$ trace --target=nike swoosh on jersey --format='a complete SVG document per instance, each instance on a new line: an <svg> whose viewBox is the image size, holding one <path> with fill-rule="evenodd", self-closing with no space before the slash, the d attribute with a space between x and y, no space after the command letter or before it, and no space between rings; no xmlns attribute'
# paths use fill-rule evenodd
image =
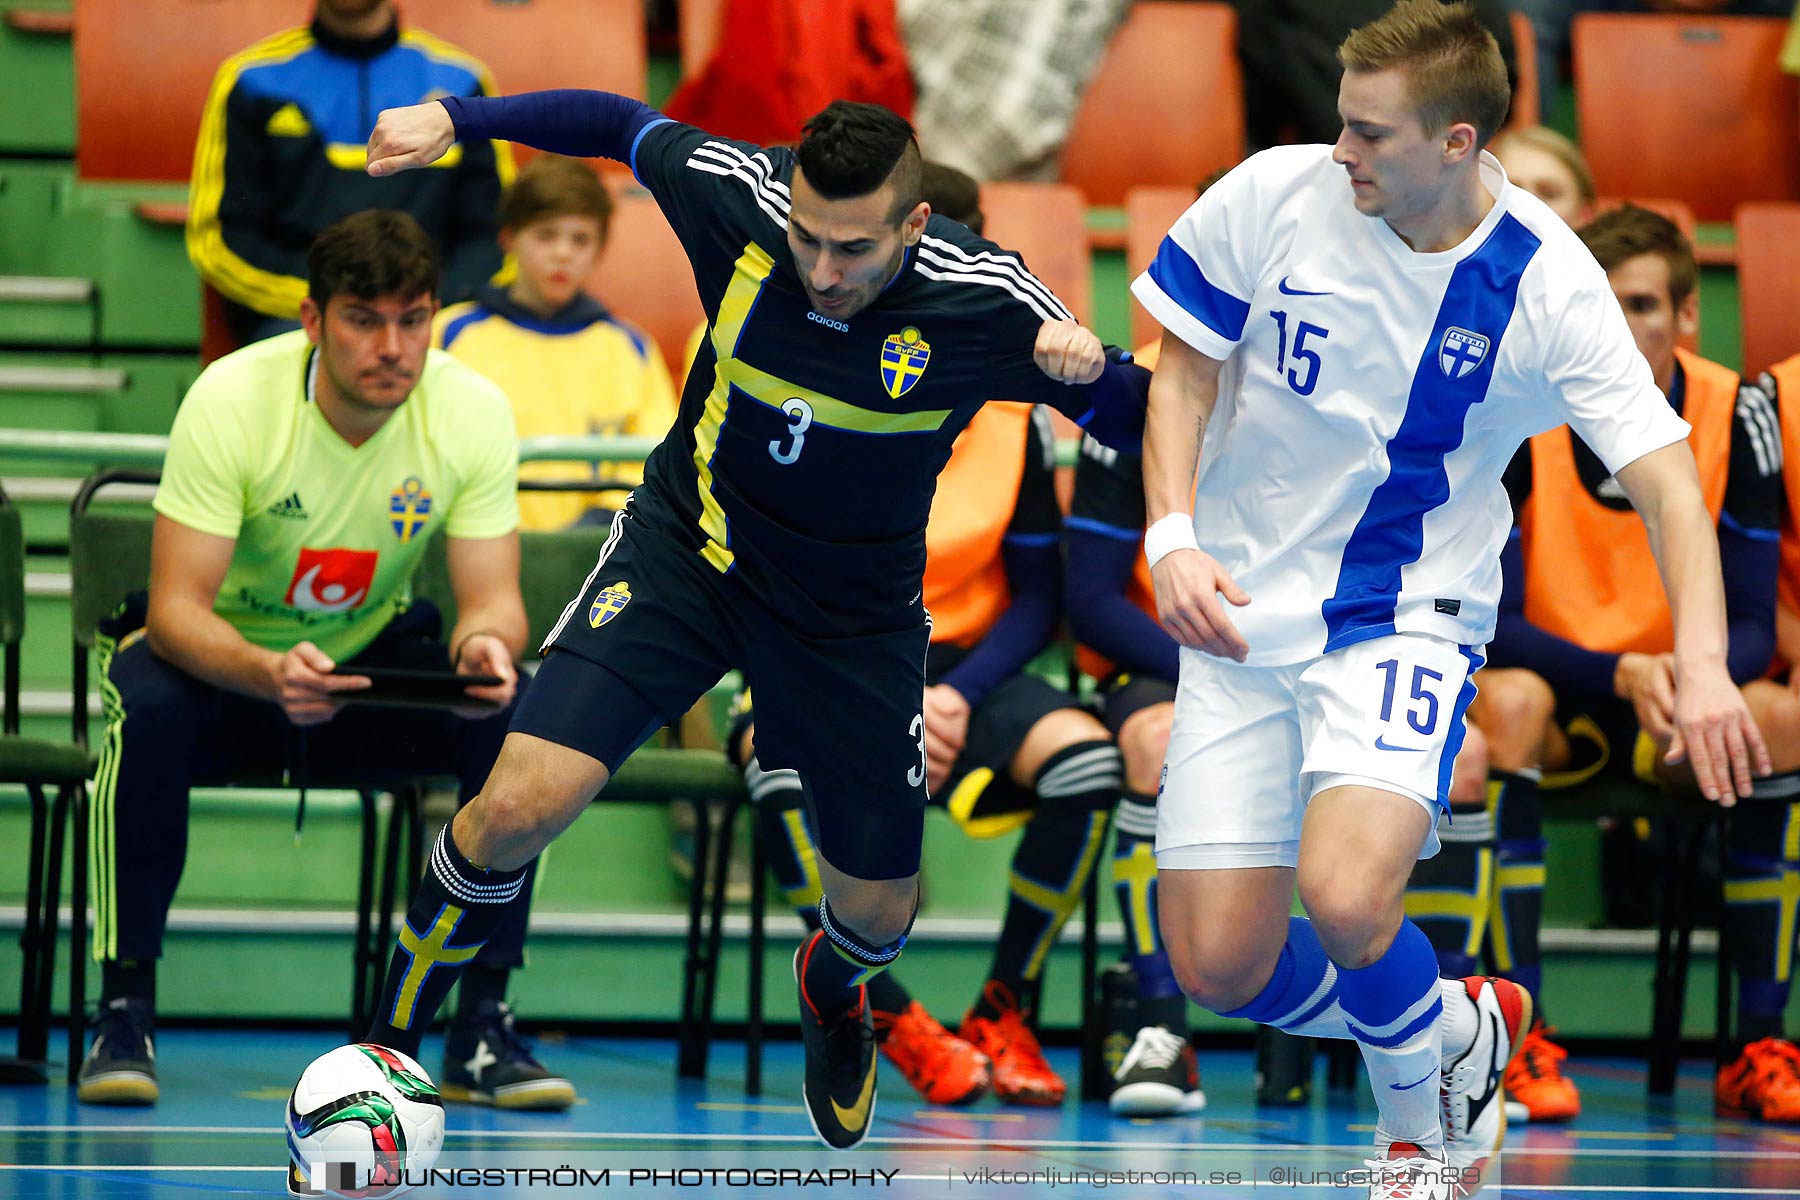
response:
<svg viewBox="0 0 1800 1200"><path fill-rule="evenodd" d="M1500 1049L1504 1032L1497 1017L1489 1013L1488 1020L1493 1027L1495 1068L1490 1074L1487 1089L1481 1096L1471 1099L1467 1117L1467 1126L1472 1130L1477 1119L1494 1097L1499 1088L1506 1064L1501 1055Z"/></svg>
<svg viewBox="0 0 1800 1200"><path fill-rule="evenodd" d="M831 1106L836 1117L843 1127L850 1132L861 1130L867 1120L876 1078L876 1058L872 1055L869 1069L860 1093L857 1099L849 1109L839 1105L833 1097L831 1101Z"/></svg>
<svg viewBox="0 0 1800 1200"><path fill-rule="evenodd" d="M1386 751L1421 752L1426 748L1391 744L1387 743L1384 736L1378 736L1374 744L1376 749Z"/></svg>
<svg viewBox="0 0 1800 1200"><path fill-rule="evenodd" d="M1285 276L1278 282L1278 289L1282 294L1294 296L1324 296L1333 294L1326 291L1316 291L1302 290L1289 287L1288 282L1289 276Z"/></svg>

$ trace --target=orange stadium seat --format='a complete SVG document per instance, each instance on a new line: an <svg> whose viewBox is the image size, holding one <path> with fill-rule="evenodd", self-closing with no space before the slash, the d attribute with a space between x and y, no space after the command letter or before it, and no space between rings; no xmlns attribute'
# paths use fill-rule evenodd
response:
<svg viewBox="0 0 1800 1200"><path fill-rule="evenodd" d="M608 177L615 191L615 209L610 225L606 249L586 284L587 290L622 317L644 329L656 341L677 383L686 373L685 349L690 335L704 317L686 254L653 198L633 186L621 189L619 179Z"/></svg>
<svg viewBox="0 0 1800 1200"><path fill-rule="evenodd" d="M1539 88L1535 35L1528 16L1515 10L1509 15L1514 47L1516 76L1512 103L1507 122L1508 128L1527 128L1541 123Z"/></svg>
<svg viewBox="0 0 1800 1200"><path fill-rule="evenodd" d="M1686 202L1702 221L1729 221L1737 204L1751 201L1800 199L1800 107L1795 80L1781 72L1777 59L1788 22L1779 18L1583 14L1573 21L1573 55L1580 143L1588 158L1599 190L1604 194L1666 196Z"/></svg>
<svg viewBox="0 0 1800 1200"><path fill-rule="evenodd" d="M402 14L417 13L417 25L483 60L491 70L501 93L567 88L601 89L641 99L647 99L647 47L643 0L414 0L401 3ZM516 154L521 165L536 153L522 146Z"/></svg>
<svg viewBox="0 0 1800 1200"><path fill-rule="evenodd" d="M687 79L697 76L705 66L716 45L726 0L679 0L677 14L681 77Z"/></svg>
<svg viewBox="0 0 1800 1200"><path fill-rule="evenodd" d="M189 177L202 110L215 71L223 59L259 39L309 20L311 0L77 0L75 7L74 61L76 82L78 174L85 179L184 181Z"/></svg>
<svg viewBox="0 0 1800 1200"><path fill-rule="evenodd" d="M1800 351L1800 204L1761 203L1743 205L1736 214L1743 370L1746 375L1753 375Z"/></svg>
<svg viewBox="0 0 1800 1200"><path fill-rule="evenodd" d="M985 219L985 237L1020 255L1032 273L1048 286L1074 315L1084 323L1092 320L1091 257L1084 230L1086 206L1082 192L1068 184L1020 182L989 182L981 185L981 204Z"/></svg>
<svg viewBox="0 0 1800 1200"><path fill-rule="evenodd" d="M984 236L1019 255L1033 274L1056 294L1079 321L1091 324L1093 308L1090 249L1085 233L1086 201L1081 191L1070 184L1031 182L989 182L981 184L981 205L985 218ZM1057 468L1056 491L1063 513L1068 513L1074 485L1072 468ZM1058 439L1076 439L1080 432L1071 420L1059 413L1053 417Z"/></svg>
<svg viewBox="0 0 1800 1200"><path fill-rule="evenodd" d="M227 57L266 35L307 22L313 6L309 0L77 0L75 42L79 175L89 179L187 180L202 110L216 67ZM596 87L644 97L647 73L643 9L639 0L412 0L422 28L486 61L503 92L559 87Z"/></svg>
<svg viewBox="0 0 1800 1200"><path fill-rule="evenodd" d="M1061 178L1081 188L1092 205L1121 205L1128 189L1136 185L1196 185L1219 169L1233 167L1244 155L1243 81L1236 50L1236 13L1225 4L1140 0L1116 33L1081 100L1062 157Z"/></svg>
<svg viewBox="0 0 1800 1200"><path fill-rule="evenodd" d="M1174 223L1197 199L1196 186L1179 187L1135 187L1126 194L1125 203L1127 217L1126 262L1129 280L1135 280L1153 261L1162 240ZM1131 341L1133 349L1161 338L1161 326L1134 298L1131 302Z"/></svg>

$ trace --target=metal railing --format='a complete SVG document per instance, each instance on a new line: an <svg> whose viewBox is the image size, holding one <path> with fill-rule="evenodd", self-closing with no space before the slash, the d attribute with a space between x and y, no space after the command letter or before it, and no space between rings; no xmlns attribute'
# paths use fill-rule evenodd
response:
<svg viewBox="0 0 1800 1200"><path fill-rule="evenodd" d="M0 428L0 459L41 464L73 463L86 470L98 463L124 467L160 468L167 450L168 438L163 435ZM588 436L544 436L520 440L520 462L559 461L642 461L662 438L645 436ZM1073 464L1078 448L1074 441L1058 442L1058 464L1065 466Z"/></svg>

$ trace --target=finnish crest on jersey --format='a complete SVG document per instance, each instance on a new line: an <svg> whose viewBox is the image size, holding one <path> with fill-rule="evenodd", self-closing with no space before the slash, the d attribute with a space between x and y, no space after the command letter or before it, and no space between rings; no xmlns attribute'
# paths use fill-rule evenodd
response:
<svg viewBox="0 0 1800 1200"><path fill-rule="evenodd" d="M1450 327L1444 334L1438 349L1438 363L1442 372L1451 379L1459 379L1471 372L1485 359L1491 343L1486 336L1457 327Z"/></svg>
<svg viewBox="0 0 1800 1200"><path fill-rule="evenodd" d="M429 518L432 507L432 497L417 477L410 477L390 493L390 520L394 533L402 543L409 542Z"/></svg>
<svg viewBox="0 0 1800 1200"><path fill-rule="evenodd" d="M915 326L907 326L900 332L886 336L881 353L881 372L883 381L889 397L898 399L913 387L922 376L930 360L931 348Z"/></svg>
<svg viewBox="0 0 1800 1200"><path fill-rule="evenodd" d="M632 598L631 592L627 581L620 581L601 590L596 596L589 609L588 617L591 627L598 628L607 623L624 610Z"/></svg>

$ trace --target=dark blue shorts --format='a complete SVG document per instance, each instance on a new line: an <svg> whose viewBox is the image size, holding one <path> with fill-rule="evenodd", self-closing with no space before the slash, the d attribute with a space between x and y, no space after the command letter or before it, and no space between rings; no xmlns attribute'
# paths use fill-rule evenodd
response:
<svg viewBox="0 0 1800 1200"><path fill-rule="evenodd" d="M1176 691L1175 684L1155 677L1117 674L1102 684L1099 690L1102 721L1116 740L1127 721L1137 713L1161 703L1174 702Z"/></svg>
<svg viewBox="0 0 1800 1200"><path fill-rule="evenodd" d="M814 637L797 632L728 574L722 575L690 549L653 530L628 509L617 517L598 563L546 642L546 658L511 728L584 752L613 770L657 729L678 719L731 668L739 669L758 698L757 753L763 769L794 769L807 780L821 854L838 870L858 879L902 879L918 871L926 797L921 710L929 629L922 607L898 614L887 632L845 637Z"/></svg>

